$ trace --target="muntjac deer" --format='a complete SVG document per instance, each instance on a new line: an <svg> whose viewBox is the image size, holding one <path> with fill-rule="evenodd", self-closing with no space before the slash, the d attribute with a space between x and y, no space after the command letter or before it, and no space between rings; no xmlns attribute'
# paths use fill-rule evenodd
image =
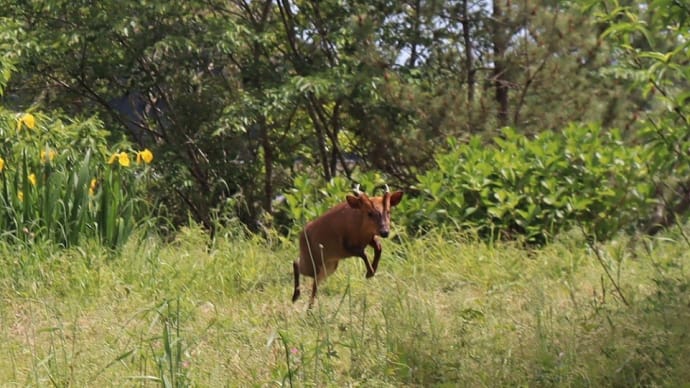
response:
<svg viewBox="0 0 690 388"><path fill-rule="evenodd" d="M402 191L390 193L387 184L385 192L381 197L369 197L355 188L355 195L347 195L346 201L335 206L316 219L308 223L300 234L300 258L293 263L294 275L294 293L291 301L295 302L300 296L300 274L314 278L309 306L311 308L315 299L318 285L337 269L340 260L357 255L364 261L367 279L375 275L382 252L382 246L379 237L386 238L390 231L390 210L400 202L403 195ZM370 263L365 252L367 246L374 247L374 264Z"/></svg>

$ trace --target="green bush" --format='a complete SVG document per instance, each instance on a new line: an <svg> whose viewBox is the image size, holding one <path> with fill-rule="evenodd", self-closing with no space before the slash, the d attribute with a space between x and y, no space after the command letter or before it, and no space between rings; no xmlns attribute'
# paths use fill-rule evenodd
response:
<svg viewBox="0 0 690 388"><path fill-rule="evenodd" d="M401 203L398 217L412 230L424 230L438 224L450 224L475 231L484 239L508 239L523 238L530 243L543 244L560 231L576 226L581 227L594 238L606 239L622 229L633 228L648 211L652 189L650 174L645 164L645 151L642 147L625 145L617 131L603 131L596 124L582 125L571 124L560 132L544 131L532 139L507 128L486 147L477 136L466 144L458 144L450 139L450 151L436 155L436 168L418 176L420 195Z"/></svg>

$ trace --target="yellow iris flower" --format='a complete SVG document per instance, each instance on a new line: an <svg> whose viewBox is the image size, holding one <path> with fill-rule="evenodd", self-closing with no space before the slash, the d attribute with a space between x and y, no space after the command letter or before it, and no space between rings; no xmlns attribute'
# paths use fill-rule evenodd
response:
<svg viewBox="0 0 690 388"><path fill-rule="evenodd" d="M35 118L32 114L28 113L24 113L18 120L17 127L17 131L21 130L22 127L25 126L29 129L33 129L35 126L35 122L36 122Z"/></svg>
<svg viewBox="0 0 690 388"><path fill-rule="evenodd" d="M129 167L130 165L130 160L128 154L124 152L121 152L119 158L119 164L124 167Z"/></svg>
<svg viewBox="0 0 690 388"><path fill-rule="evenodd" d="M57 154L57 152L53 150L49 150L46 154L46 151L45 150L41 150L40 153L40 158L42 162L46 162L46 155L48 159L48 160L52 161L55 157Z"/></svg>
<svg viewBox="0 0 690 388"><path fill-rule="evenodd" d="M96 178L93 178L90 183L89 190L89 195L93 196L94 195L97 188L97 183L98 183Z"/></svg>
<svg viewBox="0 0 690 388"><path fill-rule="evenodd" d="M136 160L137 164L141 164L143 161L145 164L149 164L152 162L153 158L153 153L148 149L144 149L144 150L137 153Z"/></svg>
<svg viewBox="0 0 690 388"><path fill-rule="evenodd" d="M109 159L107 163L112 165L117 160L119 164L124 167L129 167L130 165L130 160L128 154L125 152L119 152L121 153L116 153L112 155Z"/></svg>
<svg viewBox="0 0 690 388"><path fill-rule="evenodd" d="M0 171L1 173L4 169L5 163L4 159L0 157Z"/></svg>
<svg viewBox="0 0 690 388"><path fill-rule="evenodd" d="M33 173L31 173L28 177L28 179L32 186L36 186L37 182L36 175Z"/></svg>

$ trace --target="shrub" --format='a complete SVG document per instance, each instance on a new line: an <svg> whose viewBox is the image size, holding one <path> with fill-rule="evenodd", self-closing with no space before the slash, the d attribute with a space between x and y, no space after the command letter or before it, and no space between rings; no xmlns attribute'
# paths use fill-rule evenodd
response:
<svg viewBox="0 0 690 388"><path fill-rule="evenodd" d="M649 208L652 188L643 148L624 144L618 131L602 131L600 126L571 124L560 132L545 131L531 139L507 128L486 147L477 136L465 145L449 140L450 151L439 153L435 158L436 168L418 176L417 188L421 194L402 203L399 210L407 226L413 230L424 230L437 224L451 224L476 231L484 239L523 238L530 243L543 244L563 229L579 226L596 239L607 239L622 229L633 228Z"/></svg>

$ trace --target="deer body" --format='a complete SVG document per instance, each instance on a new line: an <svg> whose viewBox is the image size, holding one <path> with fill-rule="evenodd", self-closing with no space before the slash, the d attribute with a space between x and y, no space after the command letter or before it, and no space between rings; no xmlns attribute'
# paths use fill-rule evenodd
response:
<svg viewBox="0 0 690 388"><path fill-rule="evenodd" d="M309 306L311 307L316 296L318 285L337 269L340 259L356 256L361 258L365 265L367 278L374 276L381 256L382 249L380 238L388 236L390 228L390 209L399 203L403 193L399 191L392 194L387 192L381 197L368 197L363 192L356 196L348 195L346 201L335 206L316 219L308 223L300 234L300 258L293 263L295 289L292 300L296 301L300 297L299 280L300 274L306 276L314 278ZM369 262L365 250L368 245L374 248L374 257L373 264Z"/></svg>

